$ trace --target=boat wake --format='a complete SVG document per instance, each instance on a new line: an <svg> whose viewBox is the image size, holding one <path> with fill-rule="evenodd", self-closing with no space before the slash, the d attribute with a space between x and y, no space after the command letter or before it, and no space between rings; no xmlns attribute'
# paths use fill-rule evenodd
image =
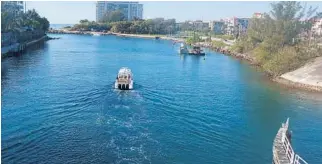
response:
<svg viewBox="0 0 322 164"><path fill-rule="evenodd" d="M139 90L122 90L114 89L106 94L101 110L97 115L96 125L100 127L100 129L104 130L105 138L106 143L98 144L92 144L93 149L105 149L112 160L111 163L151 163L151 156L155 156L161 153L159 142L151 136L152 132L150 130L152 121L148 116L148 109L146 109L144 100ZM153 151L151 151L151 147L153 147Z"/></svg>

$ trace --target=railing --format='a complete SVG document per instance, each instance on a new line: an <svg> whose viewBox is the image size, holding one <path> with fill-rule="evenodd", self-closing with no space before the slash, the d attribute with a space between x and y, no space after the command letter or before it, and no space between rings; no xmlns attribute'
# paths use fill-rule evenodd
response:
<svg viewBox="0 0 322 164"><path fill-rule="evenodd" d="M298 155L296 154L293 164L309 164L307 162Z"/></svg>
<svg viewBox="0 0 322 164"><path fill-rule="evenodd" d="M286 155L290 161L292 163L294 159L295 154L293 149L287 137L286 138L286 133L283 133L282 140L284 139L283 144L283 146L286 152Z"/></svg>
<svg viewBox="0 0 322 164"><path fill-rule="evenodd" d="M289 122L289 120L288 118L286 122L282 124L283 132L282 131L282 136L281 141L282 139L283 148L285 149L286 155L290 162L290 164L308 164L307 162L298 155L296 154L295 153L292 147L288 138L287 139L287 134ZM277 158L277 154L274 150L274 162L275 164L279 164L279 162Z"/></svg>
<svg viewBox="0 0 322 164"><path fill-rule="evenodd" d="M278 159L278 154L275 149L274 151L273 149L273 164L280 164L279 160Z"/></svg>

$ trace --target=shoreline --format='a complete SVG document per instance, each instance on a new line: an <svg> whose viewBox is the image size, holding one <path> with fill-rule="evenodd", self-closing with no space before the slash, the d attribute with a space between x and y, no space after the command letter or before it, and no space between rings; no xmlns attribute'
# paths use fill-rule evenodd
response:
<svg viewBox="0 0 322 164"><path fill-rule="evenodd" d="M123 37L143 38L150 39L158 39L169 40L177 42L184 42L184 39L179 38L175 38L162 35L158 35L142 34L127 34L121 33L107 32L103 32L85 31L87 32L75 31L66 30L62 29L64 30L50 30L46 33L51 34L70 34L87 35L113 35Z"/></svg>
<svg viewBox="0 0 322 164"><path fill-rule="evenodd" d="M306 83L299 80L293 80L296 79L293 75L288 75L292 72L288 72L284 74L277 77L273 77L267 72L263 71L270 79L271 81L284 85L288 87L307 90L310 91L315 91L322 92L322 84L318 82L316 84L318 85L312 85L312 83ZM185 43L185 40L181 38L175 38L164 36L159 35L139 34L129 34L117 33L109 32L105 33L101 32L82 32L78 31L60 30L55 30L54 35L57 31L57 33L64 34L70 34L91 35L113 35L123 37L143 38L150 39L157 39L156 36L159 39L168 40L172 40L170 41ZM238 59L247 61L250 65L259 67L261 66L256 63L255 59L248 54L246 53L237 53L231 52L225 48L217 48L210 46L211 45L206 46L202 44L198 44L202 47L210 48L213 51L220 53L224 55L230 56ZM310 63L305 64L309 66ZM302 67L297 69L297 70L302 68ZM50 33L52 32L47 32Z"/></svg>
<svg viewBox="0 0 322 164"><path fill-rule="evenodd" d="M285 73L276 77L272 77L268 72L264 71L263 72L268 76L270 80L279 84L281 84L287 87L299 89L308 90L307 91L322 92L322 74L320 73L321 75L314 74L312 72L308 72L315 68L312 68L316 65L320 66L321 71L322 72L322 65L322 64L319 65L317 64L322 62L322 57L316 57L318 58L314 58L315 62L309 62L304 65L304 66L297 69L293 71ZM240 53L231 53L229 54L223 54L226 55L231 56L240 60L243 60L249 62L247 63L253 66L260 67L255 61L256 60L245 53L244 54ZM297 77L303 74L307 76L303 77ZM304 68L306 72L302 73ZM309 73L310 73L314 75L309 75ZM223 52L218 52L221 53Z"/></svg>
<svg viewBox="0 0 322 164"><path fill-rule="evenodd" d="M46 35L45 35L41 37L37 39L36 39L23 43L16 43L16 44L4 47L1 47L1 58L3 59L15 55L13 54L24 52L31 46L42 41L45 41L52 39Z"/></svg>
<svg viewBox="0 0 322 164"><path fill-rule="evenodd" d="M166 36L158 35L140 34L130 34L116 33L110 32L111 35L113 35L125 37L143 38L152 39L157 39L158 36L159 39L168 40L179 42L184 42L184 39L179 38L175 38Z"/></svg>

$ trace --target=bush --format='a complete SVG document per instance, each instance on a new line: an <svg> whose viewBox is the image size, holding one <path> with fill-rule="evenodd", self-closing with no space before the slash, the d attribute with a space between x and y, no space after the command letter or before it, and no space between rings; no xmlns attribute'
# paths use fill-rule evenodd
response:
<svg viewBox="0 0 322 164"><path fill-rule="evenodd" d="M212 45L215 47L225 47L229 45L226 44L222 41L212 41Z"/></svg>
<svg viewBox="0 0 322 164"><path fill-rule="evenodd" d="M197 42L201 42L202 40L199 35L195 35L194 37L187 38L186 41L187 44L193 44Z"/></svg>
<svg viewBox="0 0 322 164"><path fill-rule="evenodd" d="M257 63L262 64L269 60L270 60L271 56L271 55L268 51L264 43L262 43L253 50L251 52L252 55L255 59Z"/></svg>
<svg viewBox="0 0 322 164"><path fill-rule="evenodd" d="M305 7L301 6L300 2L278 2L272 4L271 14L264 13L262 19L252 18L251 22L248 27L246 35L238 39L233 48L235 51L243 53L250 52L257 62L262 66L264 70L272 75L276 76L300 67L305 64L309 60L321 55L321 49L314 45L314 41L308 42L309 39L308 34L311 28L313 18L311 14L315 12L311 7L306 12ZM304 39L300 39L302 34L306 34ZM308 21L301 21L305 16Z"/></svg>
<svg viewBox="0 0 322 164"><path fill-rule="evenodd" d="M281 49L276 53L275 54L271 54L272 58L263 64L263 68L269 73L274 76L277 76L283 74L283 73L291 71L301 66L302 64L301 60L299 58L299 54L294 47L285 47Z"/></svg>
<svg viewBox="0 0 322 164"><path fill-rule="evenodd" d="M215 35L212 37L219 38L227 40L233 40L234 38L234 36L230 35Z"/></svg>

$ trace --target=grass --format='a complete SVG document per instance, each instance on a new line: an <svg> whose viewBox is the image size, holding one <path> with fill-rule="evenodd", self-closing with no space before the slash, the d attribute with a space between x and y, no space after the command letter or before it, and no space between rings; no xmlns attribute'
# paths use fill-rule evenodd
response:
<svg viewBox="0 0 322 164"><path fill-rule="evenodd" d="M234 40L234 37L230 35L212 35L212 37L217 38L228 40Z"/></svg>
<svg viewBox="0 0 322 164"><path fill-rule="evenodd" d="M212 41L213 47L225 47L230 45L226 44L222 41Z"/></svg>

